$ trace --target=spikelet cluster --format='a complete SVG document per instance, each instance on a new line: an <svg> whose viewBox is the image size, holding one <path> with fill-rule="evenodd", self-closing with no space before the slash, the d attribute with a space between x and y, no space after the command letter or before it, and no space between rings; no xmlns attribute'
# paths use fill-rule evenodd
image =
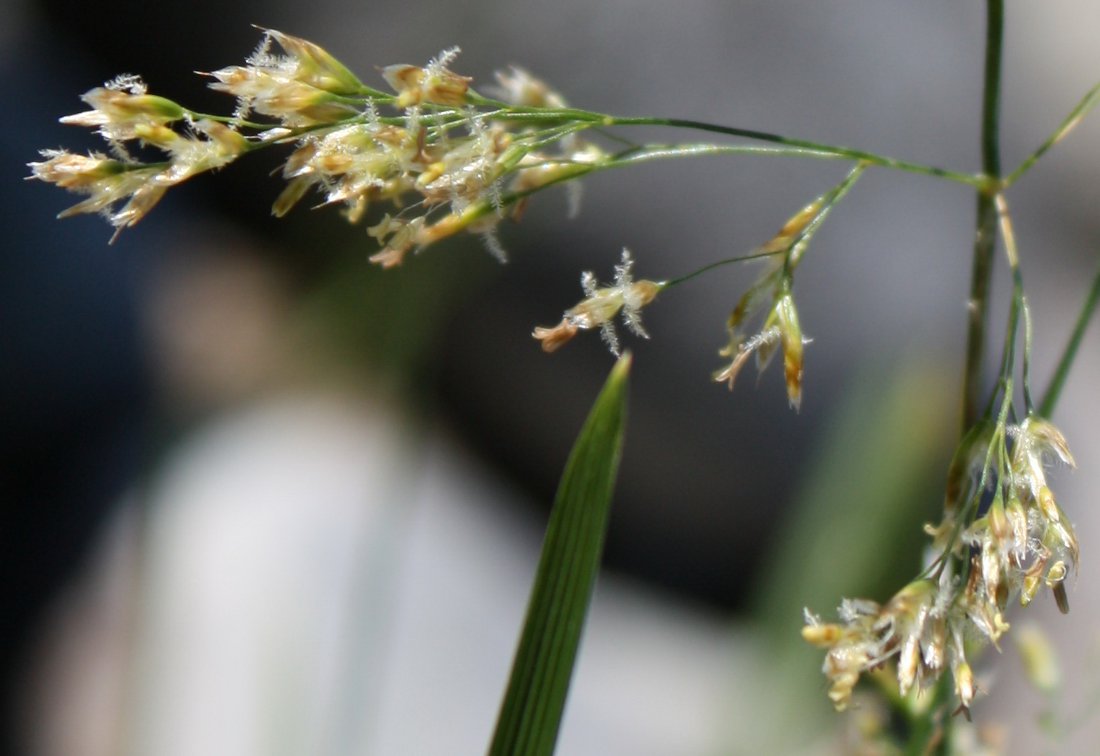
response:
<svg viewBox="0 0 1100 756"><path fill-rule="evenodd" d="M803 335L791 289L793 272L815 221L823 217L826 206L823 198L819 198L791 217L770 240L756 250L756 254L768 256L765 269L754 284L744 293L726 321L729 341L718 354L730 360L729 364L713 374L715 382L726 383L731 391L738 375L751 358L755 358L758 371L765 370L778 348L782 350L785 382L790 405L796 409L801 405L803 368L803 346L811 341ZM751 331L745 327L766 305L767 311L759 330Z"/></svg>
<svg viewBox="0 0 1100 756"><path fill-rule="evenodd" d="M949 469L945 512L940 524L925 526L941 556L928 576L906 586L883 605L867 600L844 600L839 610L839 622L831 623L806 610L803 638L827 651L823 669L830 682L829 697L839 711L846 708L861 674L894 662L900 694L925 687L950 668L960 710L967 712L978 690L966 651L989 642L996 647L1010 627L1005 615L1011 601L1029 605L1043 586L1049 588L1062 612L1069 611L1064 582L1079 560L1079 546L1073 529L1047 485L1045 464L1052 459L1073 466L1073 459L1062 433L1048 421L1032 414L1019 424L1004 426L1001 433L993 423L980 424L964 439Z"/></svg>
<svg viewBox="0 0 1100 756"><path fill-rule="evenodd" d="M575 133L588 126L562 118L532 125L513 114L564 108L564 99L521 68L497 74L499 102L473 92L470 79L450 70L459 48L444 51L425 66L390 65L381 72L392 93L367 86L332 55L314 43L273 30L265 30L261 44L245 62L208 73L211 88L237 98L232 116L202 116L173 101L150 93L137 77L123 76L82 96L92 110L60 119L64 123L95 128L107 143L107 151L81 155L62 150L43 150L43 161L31 163L32 177L88 196L61 215L100 212L118 229L132 226L148 213L168 188L202 172L222 168L247 152L285 144L292 148L280 171L287 184L273 203L273 215L283 216L308 195L320 196L320 205L339 205L350 222L360 221L372 205L382 202L389 210L367 230L381 248L371 259L386 268L400 264L407 254L463 230L482 235L493 254L504 256L494 230L505 216L518 217L533 192L582 173L604 155L596 146L581 141ZM159 160L140 159L151 151L162 154Z"/></svg>
<svg viewBox="0 0 1100 756"><path fill-rule="evenodd" d="M812 341L803 335L793 295L794 274L814 236L832 210L864 173L867 163L859 162L852 167L843 180L792 215L770 239L744 258L763 260L765 266L755 282L740 296L727 321L728 342L718 353L730 362L711 376L716 382L726 383L731 391L737 377L750 358L755 358L758 371L763 371L779 349L783 352L784 377L789 404L796 410L800 408L802 398L804 346ZM762 322L757 330L748 326L753 321Z"/></svg>
<svg viewBox="0 0 1100 756"><path fill-rule="evenodd" d="M82 99L92 110L61 118L62 123L95 128L107 143L109 154L96 151L81 155L62 150L42 150L43 161L31 163L32 177L87 196L86 199L62 212L60 218L82 213L102 213L117 230L134 225L153 208L169 188L205 171L219 169L249 150L248 141L236 130L213 120L195 117L173 101L147 93L145 84L136 76L122 76L84 94ZM162 160L145 163L132 157L129 147L135 142L155 148L164 156Z"/></svg>
<svg viewBox="0 0 1100 756"><path fill-rule="evenodd" d="M628 249L623 248L620 264L615 267L615 276L611 285L600 287L593 272L582 273L581 282L586 298L565 312L559 324L553 327L535 327L532 336L540 341L544 351L553 352L571 339L581 330L599 328L604 342L615 356L619 356L621 352L619 339L614 327L614 318L620 314L625 325L634 335L644 338L650 338L641 323L641 309L650 303L664 287L664 283L647 280L633 281L633 259Z"/></svg>

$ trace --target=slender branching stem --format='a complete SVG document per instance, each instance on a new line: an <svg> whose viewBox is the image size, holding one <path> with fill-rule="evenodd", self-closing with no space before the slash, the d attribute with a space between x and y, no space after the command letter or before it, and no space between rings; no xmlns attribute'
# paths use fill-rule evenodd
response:
<svg viewBox="0 0 1100 756"><path fill-rule="evenodd" d="M868 166L867 161L861 161L851 168L843 180L819 198L820 207L814 217L799 233L791 245L785 267L792 272L797 267L811 240L832 210L848 193L863 174Z"/></svg>
<svg viewBox="0 0 1100 756"><path fill-rule="evenodd" d="M1049 418L1053 412L1060 397L1070 370L1074 362L1088 324L1100 300L1100 268L1098 270L1078 316L1077 321L1060 359L1050 384L1043 396L1038 409L1038 414Z"/></svg>
<svg viewBox="0 0 1100 756"><path fill-rule="evenodd" d="M683 119L644 117L610 117L604 122L608 125L628 126L633 125L649 125L691 129L802 148L814 153L861 161L876 166L940 178L977 187L985 187L987 183L986 175L971 174L905 161L858 149L819 143L807 140L787 137L771 133L730 127Z"/></svg>
<svg viewBox="0 0 1100 756"><path fill-rule="evenodd" d="M773 133L714 124L696 120L645 116L635 117L614 116L573 108L557 109L510 107L489 99L479 97L471 100L476 104L501 106L501 110L492 117L502 120L519 121L544 121L550 119L568 119L587 122L604 127L621 126L658 126L687 129L772 143L805 150L801 155L812 157L830 157L840 159L856 160L881 167L934 177L981 188L988 186L988 178L984 173L973 174L941 168L893 158L864 150L788 137Z"/></svg>
<svg viewBox="0 0 1100 756"><path fill-rule="evenodd" d="M662 283L662 288L668 288L695 278L713 269L730 264L749 261L784 254L784 265L788 279L810 240L835 205L844 197L866 169L866 163L856 163L842 181L820 197L815 204L819 205L815 215L795 236L787 240L786 246L776 248L771 246L771 242L747 254L723 259L706 265L689 273Z"/></svg>
<svg viewBox="0 0 1100 756"><path fill-rule="evenodd" d="M1024 313L1025 320L1029 321L1017 246L1008 206L1003 194L998 194L994 199L998 222L1004 243L1006 260L1012 276L1013 286L1008 319L1006 330L998 389L1007 391L1016 363L1016 351L1021 313ZM1023 388L1030 410L1030 389L1025 380ZM1028 357L1029 339L1025 339L1025 363ZM990 408L998 392L994 391L990 399ZM1011 401L1010 393L1006 398Z"/></svg>
<svg viewBox="0 0 1100 756"><path fill-rule="evenodd" d="M1024 352L1022 365L1023 387L1023 392L1026 412L1029 416L1034 413L1035 408L1031 390L1031 369L1033 334L1033 327L1030 308L1026 296L1022 296L1022 281L1021 290L1022 309L1024 320Z"/></svg>
<svg viewBox="0 0 1100 756"><path fill-rule="evenodd" d="M962 528L971 521L981 506L985 492L992 486L998 484L996 471L1003 469L1002 459L1007 431L1007 426L1013 403L1014 379L1009 375L1003 380L1001 400L986 452L978 484L961 510L958 520L958 529L949 548L953 548ZM999 459L994 462L995 455Z"/></svg>
<svg viewBox="0 0 1100 756"><path fill-rule="evenodd" d="M618 167L657 160L687 157L700 157L720 155L747 155L797 157L808 157L829 160L844 159L832 153L822 152L800 147L760 145L722 145L699 143L695 144L663 145L657 144L631 147L616 153L605 160L593 163L602 167Z"/></svg>
<svg viewBox="0 0 1100 756"><path fill-rule="evenodd" d="M797 147L750 145L687 144L683 145L654 145L628 148L624 150L590 162L579 162L555 161L567 166L555 176L535 187L505 193L500 198L500 207L508 207L527 197L545 190L552 186L574 180L587 174L602 170L625 167L655 160L722 155L734 155L807 156L811 151ZM470 206L463 214L463 225L468 225L498 210L491 202L483 201ZM841 184L839 194L832 196L830 202L835 203L846 191L866 166L860 163ZM841 159L833 155L810 155L827 159Z"/></svg>
<svg viewBox="0 0 1100 756"><path fill-rule="evenodd" d="M559 184L568 182L597 171L628 166L654 160L715 155L747 154L788 155L802 155L805 151L798 148L770 147L750 145L701 145L660 145L644 147L632 147L617 153L589 162L553 161L565 166L559 173L537 186L504 193L499 199L499 207L510 207L525 198ZM499 210L494 203L483 200L468 207L462 214L462 225L466 226Z"/></svg>
<svg viewBox="0 0 1100 756"><path fill-rule="evenodd" d="M1014 183L1025 173L1050 149L1063 139L1100 101L1100 83L1088 92L1042 145L1024 159L1019 166L1006 176L1001 183L1004 189Z"/></svg>
<svg viewBox="0 0 1100 756"><path fill-rule="evenodd" d="M717 268L732 264L767 258L782 254L786 250L769 250L732 257L710 263L687 274L662 282L663 289L684 283Z"/></svg>

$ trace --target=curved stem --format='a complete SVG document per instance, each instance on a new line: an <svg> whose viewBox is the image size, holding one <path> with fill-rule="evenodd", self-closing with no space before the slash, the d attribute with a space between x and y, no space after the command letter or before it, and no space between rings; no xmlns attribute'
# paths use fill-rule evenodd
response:
<svg viewBox="0 0 1100 756"><path fill-rule="evenodd" d="M662 290L691 280L712 270L726 265L771 257L781 254L785 250L769 250L723 259L706 265L687 274L662 282Z"/></svg>
<svg viewBox="0 0 1100 756"><path fill-rule="evenodd" d="M763 155L807 156L810 152L802 148L776 146L695 144L674 146L656 145L641 147L633 147L592 162L549 161L561 164L563 168L554 175L535 186L505 193L499 199L499 205L486 201L475 203L462 212L461 217L450 225L455 232L466 227L502 207L509 207L526 198L560 183L564 183L596 171L623 167L652 160L687 157L742 154ZM811 155L827 159L840 159L832 155ZM575 125L562 128L580 130Z"/></svg>

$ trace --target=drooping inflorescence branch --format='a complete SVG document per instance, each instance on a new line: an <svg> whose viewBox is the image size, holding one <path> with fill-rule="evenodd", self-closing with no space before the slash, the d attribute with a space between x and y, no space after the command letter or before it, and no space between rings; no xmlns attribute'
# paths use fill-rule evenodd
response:
<svg viewBox="0 0 1100 756"><path fill-rule="evenodd" d="M61 215L100 212L119 230L134 225L152 209L167 189L199 173L222 168L248 152L285 144L293 148L281 171L288 184L273 202L273 215L284 216L310 192L319 193L323 205L340 205L350 222L362 219L372 204L380 203L392 209L368 230L382 248L372 259L386 268L399 264L407 253L463 230L485 235L493 251L501 249L491 234L507 212L517 217L530 193L582 172L605 157L603 151L577 136L593 122L552 116L539 123L508 121L507 107L553 112L564 105L562 98L518 67L498 75L500 94L511 102L478 110L468 79L449 70L458 48L447 50L426 66L398 65L385 67L381 74L394 91L387 94L364 84L341 63L316 44L268 29L259 48L243 64L210 72L211 88L234 96L238 102L232 116L206 116L160 96L150 95L137 77L121 77L82 96L92 110L62 119L65 123L95 127L107 142L109 153L78 155L60 150L43 151L44 160L30 164L33 177L88 196ZM132 144L161 151L163 159L147 163L133 156Z"/></svg>
<svg viewBox="0 0 1100 756"><path fill-rule="evenodd" d="M245 62L208 73L211 88L237 98L232 116L206 115L148 91L138 77L122 76L82 96L92 110L62 119L64 123L97 128L109 150L80 155L61 150L43 150L43 160L31 163L32 177L87 196L61 216L100 212L119 231L142 219L170 188L198 174L223 168L246 153L289 144L293 149L281 172L288 185L274 201L273 214L283 216L313 190L322 196L321 205L340 205L350 221L362 219L370 206L379 202L392 210L370 229L382 248L372 259L386 268L399 264L408 253L462 231L484 235L491 251L501 252L493 231L506 215L518 218L532 193L598 170L662 158L747 153L864 161L868 164L916 172L971 184L978 182L975 176L899 161L871 153L754 131L681 120L620 118L568 107L563 97L519 67L496 73L495 100L471 89L472 79L450 70L459 49L446 50L425 66L391 65L381 69L391 93L366 85L325 49L309 41L267 29L260 44ZM642 146L609 154L579 134L598 127L642 125L648 123L736 136L771 144ZM134 157L133 144L158 150L164 159L148 162Z"/></svg>

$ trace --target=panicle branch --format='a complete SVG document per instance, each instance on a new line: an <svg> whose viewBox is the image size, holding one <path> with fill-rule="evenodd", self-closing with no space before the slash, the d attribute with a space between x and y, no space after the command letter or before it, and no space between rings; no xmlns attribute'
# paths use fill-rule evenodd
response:
<svg viewBox="0 0 1100 756"><path fill-rule="evenodd" d="M221 168L247 152L282 145L293 147L280 172L287 184L274 200L272 214L283 217L311 191L321 195L320 205L339 205L350 222L360 221L374 203L381 203L390 209L368 232L381 246L371 259L386 268L400 264L407 253L464 230L483 236L494 255L504 255L493 229L509 214L518 220L532 193L594 169L606 156L596 145L581 140L577 133L595 124L568 116L552 116L540 122L507 119L511 109L556 112L565 106L563 98L521 68L497 75L499 93L507 102L488 101L470 90L471 79L450 70L459 48L448 49L425 66L391 65L381 70L392 94L365 85L344 65L317 44L274 30L264 30L261 43L245 62L208 73L211 89L234 96L238 102L232 116L208 116L151 93L137 76L121 76L81 97L93 109L61 119L63 123L93 128L106 140L109 154L76 155L62 150L43 150L43 161L31 163L32 177L88 196L61 216L99 211L118 229L134 225L155 205L167 189L199 173ZM160 151L162 158L148 162L133 155Z"/></svg>
<svg viewBox="0 0 1100 756"><path fill-rule="evenodd" d="M790 405L797 410L802 404L803 346L811 341L803 335L792 291L794 273L813 237L835 205L845 196L867 167L867 163L857 163L841 182L814 200L790 218L773 237L754 251L755 255L769 255L768 262L755 283L746 290L733 309L727 321L728 343L718 354L731 360L728 365L713 374L715 382L727 383L731 391L739 374L751 355L755 357L758 372L767 367L778 346L784 354L784 376ZM758 331L747 331L745 327L764 307L768 302L767 313Z"/></svg>
<svg viewBox="0 0 1100 756"><path fill-rule="evenodd" d="M495 255L504 256L495 230L504 217L519 219L533 194L557 183L572 181L590 172L664 157L748 153L851 160L973 184L984 178L894 160L870 153L797 140L766 133L673 119L619 118L569 107L562 96L520 67L509 67L486 90L499 100L484 96L472 89L472 78L452 71L459 48L446 49L425 66L398 64L381 68L390 93L368 86L320 45L273 29L263 29L262 41L244 63L207 72L211 88L237 98L232 116L206 115L148 91L138 76L124 75L82 96L93 109L61 119L64 123L94 128L107 142L110 158L96 152L80 157L61 150L43 151L44 160L30 164L32 176L89 197L62 214L100 212L119 230L139 222L169 188L201 172L219 169L247 152L280 145L294 147L281 172L288 183L273 203L272 214L284 216L311 191L321 195L320 205L339 205L350 222L361 220L372 204L381 203L394 213L374 236L382 247L371 259L387 268L399 264L408 253L464 230L481 236ZM768 146L707 145L629 150L611 156L579 134L594 127L645 125L698 129L772 144ZM163 153L163 159L147 161L134 157L136 147Z"/></svg>

